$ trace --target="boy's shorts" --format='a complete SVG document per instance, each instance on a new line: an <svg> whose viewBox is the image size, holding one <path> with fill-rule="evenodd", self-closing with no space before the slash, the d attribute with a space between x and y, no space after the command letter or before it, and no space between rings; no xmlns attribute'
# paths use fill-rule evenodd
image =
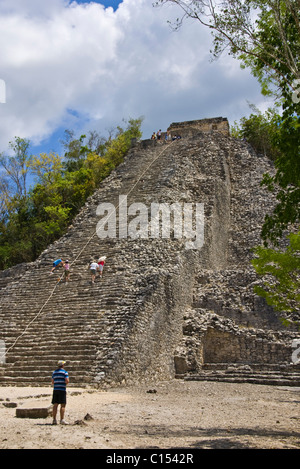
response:
<svg viewBox="0 0 300 469"><path fill-rule="evenodd" d="M66 391L58 390L53 390L52 404L66 404Z"/></svg>

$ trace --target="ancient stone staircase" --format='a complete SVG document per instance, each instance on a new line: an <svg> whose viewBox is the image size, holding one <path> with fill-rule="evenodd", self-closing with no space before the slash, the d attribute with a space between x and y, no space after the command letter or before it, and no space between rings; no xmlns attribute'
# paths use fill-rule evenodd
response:
<svg viewBox="0 0 300 469"><path fill-rule="evenodd" d="M67 361L72 377L72 384L88 383L91 379L92 369L99 346L99 337L101 337L101 348L109 350L111 343L116 344L116 331L124 319L122 315L131 303L134 296L131 290L127 290L130 281L124 277L124 272L115 270L113 266L108 266L102 280L98 279L94 285L90 284L89 271L72 274L70 283L60 282L57 286L55 292L38 317L34 320L43 304L47 302L49 295L58 279L58 275L49 276L49 268L41 268L29 273L22 281L23 289L10 289L9 293L10 311L6 308L11 318L6 327L2 325L2 332L7 348L21 335L6 358L5 383L27 383L46 384L49 380L49 372L59 357L63 357ZM114 337L109 333L112 326L114 330ZM42 288L42 293L37 295L38 288ZM113 254L110 249L108 256Z"/></svg>
<svg viewBox="0 0 300 469"><path fill-rule="evenodd" d="M175 376L187 379L243 379L242 370L236 370L236 365L243 366L242 360L223 364L221 354L216 364L206 359L193 368L188 361L188 371L183 374L177 372L174 360L179 346L184 348L183 355L196 357L202 341L198 326L186 335L185 314L190 307L199 308L206 312L213 312L220 317L229 317L243 327L253 320L253 327L279 327L268 308L258 302L249 287L255 280L249 270L249 253L259 238L259 231L265 211L271 208L259 185L261 176L270 166L268 161L257 157L242 143L225 136L198 132L171 144L143 141L132 148L125 160L101 185L89 199L64 236L45 250L35 262L0 274L0 339L6 346L5 364L0 365L0 385L48 385L57 360L66 360L72 386L91 385L105 386L147 379L168 379ZM148 206L153 202L203 202L205 209L205 244L201 250L187 250L183 239L160 239L99 238L96 233L98 221L97 208L101 203L107 202L118 208L120 195L127 195L128 206L136 201ZM64 283L57 274L49 275L53 260L59 257L68 258L71 263L71 282ZM92 284L88 267L91 258L96 259L101 255L107 255L103 278ZM276 355L272 363L272 373L262 373L272 383L276 374L283 379L283 373L293 373L293 383L298 383L296 367L282 369L282 360L276 365ZM257 363L258 353L245 372L247 378L264 379L257 373L263 371L262 363ZM119 228L119 214L118 209L116 220Z"/></svg>
<svg viewBox="0 0 300 469"><path fill-rule="evenodd" d="M200 373L191 374L183 376L184 381L212 381L233 383L246 383L266 385L285 386L289 386L300 387L300 365L271 365L253 364L249 365L232 363L224 363L212 364L206 363ZM177 378L181 378L182 376L177 375Z"/></svg>
<svg viewBox="0 0 300 469"><path fill-rule="evenodd" d="M125 169L122 164L116 173L105 181L104 188L91 198L66 235L44 252L36 262L31 264L18 280L8 276L10 282L1 289L1 307L0 312L1 338L5 343L7 352L5 365L0 372L0 384L49 384L52 369L60 357L66 360L71 379L71 385L79 385L100 381L115 360L142 302L141 289L137 289L135 283L140 277L140 271L151 262L151 252L146 259L137 257L136 265L131 261L127 266L128 260L132 254L126 245L126 240L99 239L95 233L98 219L95 215L98 202L108 201L117 207L119 194L127 195L138 181L140 175L144 175L143 181L138 183L134 189L135 200L143 201L146 194L153 197L164 176L160 176L168 165L169 149L165 147L165 157L156 162L151 169L151 177L145 172L151 163L163 151L159 145L152 145L144 150L129 155ZM67 283L60 279L62 271L49 275L53 260L58 257L69 258L70 262L76 259L71 268L71 280ZM97 278L95 284L91 284L88 266L91 258L97 259L101 255L107 255L107 261L102 279ZM133 269L138 269L136 275Z"/></svg>

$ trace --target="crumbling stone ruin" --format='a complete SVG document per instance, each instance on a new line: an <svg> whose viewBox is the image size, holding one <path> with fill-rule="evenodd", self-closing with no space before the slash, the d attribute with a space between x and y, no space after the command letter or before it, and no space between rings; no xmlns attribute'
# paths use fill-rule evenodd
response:
<svg viewBox="0 0 300 469"><path fill-rule="evenodd" d="M260 282L250 264L253 247L260 243L260 231L265 214L272 210L274 202L260 185L263 173L274 171L270 160L256 154L248 144L230 137L227 119L219 118L170 125L170 130L181 134L181 139L173 142L141 141L134 144L122 164L107 178L89 199L64 236L43 252L35 262L2 272L0 278L0 342L6 351L5 358L0 365L0 384L49 385L49 378L58 359L66 360L72 385L116 386L120 384L159 379L213 379L296 385L300 384L299 366L292 359L295 340L300 338L298 330L284 327L276 313L254 294L253 287ZM57 274L49 275L54 260L61 257L71 262L71 282L64 283ZM88 267L91 260L101 256L107 256L103 278L91 284ZM155 203L165 217L158 232L153 229L156 221L151 210ZM191 221L189 233L180 230L180 219L185 225Z"/></svg>
<svg viewBox="0 0 300 469"><path fill-rule="evenodd" d="M171 133L171 135L179 135L183 137L196 134L198 132L212 133L217 132L222 134L226 136L230 136L230 131L229 124L227 118L219 117L215 118L209 118L198 120L189 121L176 123L172 123L168 128L167 131Z"/></svg>

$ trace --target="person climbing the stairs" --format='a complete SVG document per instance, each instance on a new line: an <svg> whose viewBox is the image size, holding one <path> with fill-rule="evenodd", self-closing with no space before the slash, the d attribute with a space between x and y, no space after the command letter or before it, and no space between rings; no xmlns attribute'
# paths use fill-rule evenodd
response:
<svg viewBox="0 0 300 469"><path fill-rule="evenodd" d="M100 278L102 278L103 273L104 265L106 261L106 256L103 256L98 259L98 269Z"/></svg>
<svg viewBox="0 0 300 469"><path fill-rule="evenodd" d="M63 268L64 266L64 272L65 282L69 282L70 278L70 265L68 260L66 260L66 263L65 261Z"/></svg>
<svg viewBox="0 0 300 469"><path fill-rule="evenodd" d="M63 259L58 259L53 262L53 266L51 271L50 274L53 274L55 270L59 268L60 266L64 266L65 263L64 263Z"/></svg>
<svg viewBox="0 0 300 469"><path fill-rule="evenodd" d="M96 274L98 269L98 265L97 262L93 261L90 264L89 268L91 273L92 281L93 284L95 282Z"/></svg>

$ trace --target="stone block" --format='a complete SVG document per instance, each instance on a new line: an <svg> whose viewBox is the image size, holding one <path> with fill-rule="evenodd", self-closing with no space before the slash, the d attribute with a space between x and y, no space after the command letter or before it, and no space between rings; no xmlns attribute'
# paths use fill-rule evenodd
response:
<svg viewBox="0 0 300 469"><path fill-rule="evenodd" d="M20 408L16 409L16 417L19 418L28 418L35 419L46 418L50 415L51 415L52 410L52 406L48 406L50 407L32 408Z"/></svg>
<svg viewBox="0 0 300 469"><path fill-rule="evenodd" d="M187 365L186 358L184 357L179 356L175 356L174 359L175 366L175 370L176 374L186 374L187 370Z"/></svg>

